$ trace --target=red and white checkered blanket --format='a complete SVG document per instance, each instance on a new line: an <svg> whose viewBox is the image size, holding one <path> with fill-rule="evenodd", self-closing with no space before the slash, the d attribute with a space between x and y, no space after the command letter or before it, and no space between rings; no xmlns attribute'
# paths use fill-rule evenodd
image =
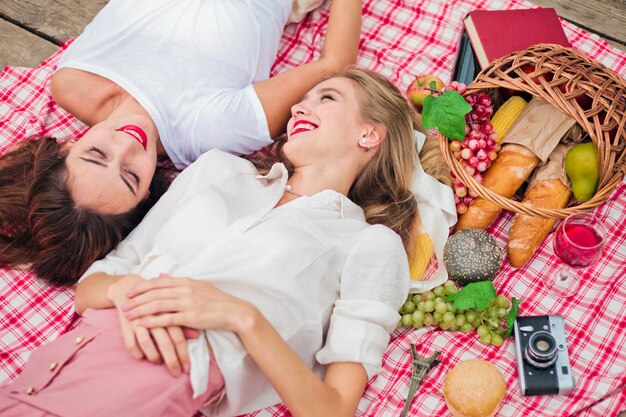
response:
<svg viewBox="0 0 626 417"><path fill-rule="evenodd" d="M568 299L553 298L539 282L551 275L560 264L548 239L527 267L515 270L506 263L495 281L497 291L526 300L521 307L521 314L562 314L565 318L570 342L569 351L572 367L577 379L575 392L568 396L522 397L519 393L513 342L509 339L500 347L481 345L475 335L429 329L396 331L385 353L383 372L370 383L358 409L359 416L400 416L408 392L411 373L410 342L417 345L419 354L426 356L439 349L442 363L427 375L412 403L410 416L449 416L442 395L442 383L445 375L459 360L476 357L491 361L501 370L507 382L507 393L499 416L568 416L626 382L626 288L624 281L626 270L626 183L621 182L607 203L595 211L608 225L608 243L601 261L595 267L580 271L581 290L575 297ZM395 81L403 91L416 73L435 73L445 80L450 80L463 17L473 9L501 9L535 7L522 1L476 0L365 0L359 65L381 72ZM34 348L53 339L76 323L72 306L73 290L47 287L28 272L0 270L0 384L16 378ZM31 136L80 137L86 128L58 107L51 99L48 86L60 53L56 53L35 69L7 67L0 76L0 153L15 142ZM287 28L273 74L307 61L318 55L326 25L329 3L298 25ZM565 32L575 48L598 60L622 76L626 77L626 54L611 47L600 38L563 21ZM626 407L626 390L584 412L581 416L613 416ZM506 243L511 213L501 216L490 230L503 248ZM284 406L277 406L253 413L249 416L289 416Z"/></svg>

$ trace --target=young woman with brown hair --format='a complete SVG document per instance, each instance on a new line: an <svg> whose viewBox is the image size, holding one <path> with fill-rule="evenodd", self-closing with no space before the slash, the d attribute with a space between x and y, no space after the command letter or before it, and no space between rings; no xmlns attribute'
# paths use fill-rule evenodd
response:
<svg viewBox="0 0 626 417"><path fill-rule="evenodd" d="M410 282L406 255L419 217L410 182L417 158L413 127L413 113L402 95L385 77L363 70L350 70L320 83L292 108L287 140L277 145L279 160L289 161L291 169L278 162L259 172L251 162L213 149L180 174L151 212L117 249L89 269L77 288L76 308L85 318L81 326L34 353L19 380L0 389L0 412L5 416L31 414L38 416L164 416L191 415L198 406L206 415L233 416L283 401L294 416L353 416L368 379L380 372L383 353L399 317L397 310L405 298ZM152 338L142 332L167 332L174 327L179 334L177 346L153 345ZM202 337L184 342L180 325L199 330ZM156 364L162 357L167 367ZM149 361L134 360L145 355Z"/></svg>
<svg viewBox="0 0 626 417"><path fill-rule="evenodd" d="M87 207L76 205L67 182L67 170L64 157L67 150L52 138L24 141L14 149L0 156L0 258L0 266L16 267L29 264L30 269L49 282L58 285L73 284L90 264L112 250L141 220L167 188L171 180L169 169L158 169L150 183L147 196L137 206L126 213L103 215Z"/></svg>
<svg viewBox="0 0 626 417"><path fill-rule="evenodd" d="M292 0L253 1L249 0L111 0L62 55L51 85L52 97L62 108L92 128L79 140L61 145L50 140L26 141L0 157L0 265L11 267L31 263L32 271L50 283L62 285L74 283L89 264L105 255L135 226L150 205L162 194L164 175L155 173L158 157L168 157L180 170L214 147L238 155L250 153L268 145L284 131L291 105L320 80L356 61L360 24L361 0L333 0L325 42L318 60L269 78L270 69L278 50L280 37L292 7Z"/></svg>

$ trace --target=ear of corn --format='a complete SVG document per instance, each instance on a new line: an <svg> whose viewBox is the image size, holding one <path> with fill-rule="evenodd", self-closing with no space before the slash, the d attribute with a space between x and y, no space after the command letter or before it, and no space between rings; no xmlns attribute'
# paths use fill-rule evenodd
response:
<svg viewBox="0 0 626 417"><path fill-rule="evenodd" d="M527 104L527 102L522 98L518 96L513 96L506 101L496 112L491 120L491 123L498 136L496 141L500 143L506 133L511 127Z"/></svg>
<svg viewBox="0 0 626 417"><path fill-rule="evenodd" d="M434 248L432 242L426 233L421 233L414 239L414 247L411 254L410 264L410 274L412 279L417 280L422 280L427 267L434 253Z"/></svg>

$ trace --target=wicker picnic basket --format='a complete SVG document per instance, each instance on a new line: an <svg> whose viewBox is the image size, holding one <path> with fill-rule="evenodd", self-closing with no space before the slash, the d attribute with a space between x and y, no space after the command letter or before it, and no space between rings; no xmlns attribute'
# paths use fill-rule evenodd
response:
<svg viewBox="0 0 626 417"><path fill-rule="evenodd" d="M466 95L477 92L487 92L500 88L523 92L544 99L566 115L572 118L581 126L598 148L600 176L597 190L593 198L584 203L562 209L548 209L530 206L501 196L484 187L471 177L454 157L448 146L448 138L439 133L440 147L451 170L465 185L472 189L481 197L507 210L528 215L547 218L563 218L573 213L587 211L603 203L621 180L626 171L626 81L601 64L570 48L549 44L539 44L498 59L485 68L468 87Z"/></svg>

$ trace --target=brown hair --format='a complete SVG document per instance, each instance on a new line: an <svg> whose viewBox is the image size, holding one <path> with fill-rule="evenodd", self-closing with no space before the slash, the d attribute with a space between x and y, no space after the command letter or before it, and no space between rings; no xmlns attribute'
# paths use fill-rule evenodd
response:
<svg viewBox="0 0 626 417"><path fill-rule="evenodd" d="M363 208L367 222L374 224L382 224L394 230L402 239L406 249L409 253L419 219L416 200L410 189L410 183L417 156L413 129L423 130L419 116L412 110L403 94L385 77L375 72L363 69L350 69L332 76L347 78L357 86L361 115L365 120L381 125L386 129L386 138L378 147L377 153L360 174L350 189L348 196L351 200ZM450 185L449 171L435 138L428 138L418 157L425 171L443 183ZM256 154L250 160L263 170L267 170L274 160L283 161L290 168L282 151L284 140L279 140L269 148Z"/></svg>
<svg viewBox="0 0 626 417"><path fill-rule="evenodd" d="M46 282L57 285L67 285L75 283L91 263L101 258L113 249L141 220L150 208L166 190L171 180L170 175L164 170L157 170L151 183L149 196L136 207L127 213L115 215L105 215L75 204L66 180L68 176L65 163L66 153L63 147L51 137L37 140L28 140L0 156L0 265L7 267L16 267L23 264L31 264L30 269Z"/></svg>

